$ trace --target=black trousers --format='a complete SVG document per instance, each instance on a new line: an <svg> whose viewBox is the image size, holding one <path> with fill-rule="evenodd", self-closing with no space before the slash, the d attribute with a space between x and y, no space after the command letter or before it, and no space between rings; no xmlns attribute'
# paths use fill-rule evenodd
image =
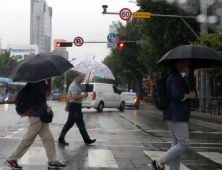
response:
<svg viewBox="0 0 222 170"><path fill-rule="evenodd" d="M82 136L84 141L87 142L90 138L86 130L85 125L83 118L83 114L81 110L82 109L82 105L77 103L70 103L69 106L69 114L68 119L61 132L60 136L58 140L61 142L65 140L65 136L68 131L72 128L75 123L76 123Z"/></svg>

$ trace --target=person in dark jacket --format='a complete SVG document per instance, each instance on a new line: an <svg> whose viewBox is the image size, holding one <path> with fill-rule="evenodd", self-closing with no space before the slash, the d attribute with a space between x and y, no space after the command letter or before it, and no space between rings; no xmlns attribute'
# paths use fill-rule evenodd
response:
<svg viewBox="0 0 222 170"><path fill-rule="evenodd" d="M190 116L190 99L194 99L197 93L190 91L183 77L183 75L187 72L188 68L189 62L188 60L180 60L176 62L168 76L166 82L167 91L169 102L168 109L164 110L163 117L163 121L167 123L171 134L172 142L172 146L166 153L161 156L159 161L154 160L152 164L155 170L164 170L164 166L166 165L170 166L170 170L179 170L180 168L181 154L188 148L189 144L189 133L188 124Z"/></svg>

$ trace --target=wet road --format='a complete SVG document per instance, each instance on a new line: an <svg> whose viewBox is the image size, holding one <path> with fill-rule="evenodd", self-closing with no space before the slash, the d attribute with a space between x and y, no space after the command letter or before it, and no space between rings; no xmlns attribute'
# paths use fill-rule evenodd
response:
<svg viewBox="0 0 222 170"><path fill-rule="evenodd" d="M66 141L70 143L68 147L63 147L56 145L58 159L67 164L66 170L85 169L105 169L147 170L151 170L151 160L157 158L170 147L171 141L169 131L167 127L161 120L161 115L153 106L142 105L140 110L126 109L125 112L120 112L116 109L107 109L102 113L98 113L93 109L84 109L84 118L88 132L92 139L96 138L97 142L91 146L85 146L76 125L70 130L66 137ZM183 154L182 159L181 170L217 170L222 169L222 123L219 119L211 120L201 115L192 117L189 124L190 130L190 148ZM9 169L4 164L5 158L11 153L27 130L28 122L27 118L20 118L16 113L13 105L0 105L0 170L5 170ZM23 158L19 161L25 169L40 170L47 169L47 160L44 148L39 137L38 137ZM63 111L65 104L58 102L49 102L49 105L52 106L55 116L53 122L50 126L56 141L60 133L61 129L66 121L68 114Z"/></svg>

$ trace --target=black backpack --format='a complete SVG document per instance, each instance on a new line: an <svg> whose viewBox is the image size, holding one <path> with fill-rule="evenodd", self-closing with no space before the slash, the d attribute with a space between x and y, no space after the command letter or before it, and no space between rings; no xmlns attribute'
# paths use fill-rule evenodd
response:
<svg viewBox="0 0 222 170"><path fill-rule="evenodd" d="M162 111L167 109L169 105L169 101L167 93L166 82L167 78L169 74L165 75L167 76L157 79L156 81L153 85L153 91L152 95L156 108Z"/></svg>
<svg viewBox="0 0 222 170"><path fill-rule="evenodd" d="M16 110L17 114L23 117L23 116L27 116L31 113L33 106L33 101L34 97L33 90L33 86L36 86L33 84L29 83L25 85L18 93L15 100Z"/></svg>

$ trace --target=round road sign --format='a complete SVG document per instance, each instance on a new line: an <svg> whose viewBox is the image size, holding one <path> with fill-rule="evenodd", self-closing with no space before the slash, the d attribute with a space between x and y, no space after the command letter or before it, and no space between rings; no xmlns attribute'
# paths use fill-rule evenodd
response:
<svg viewBox="0 0 222 170"><path fill-rule="evenodd" d="M130 19L132 17L132 13L130 9L126 8L123 8L119 13L119 15L121 19L126 21Z"/></svg>
<svg viewBox="0 0 222 170"><path fill-rule="evenodd" d="M112 43L116 41L116 34L112 33L110 33L107 37L108 42Z"/></svg>
<svg viewBox="0 0 222 170"><path fill-rule="evenodd" d="M74 44L78 47L82 46L84 42L83 38L81 37L76 37L74 40Z"/></svg>

